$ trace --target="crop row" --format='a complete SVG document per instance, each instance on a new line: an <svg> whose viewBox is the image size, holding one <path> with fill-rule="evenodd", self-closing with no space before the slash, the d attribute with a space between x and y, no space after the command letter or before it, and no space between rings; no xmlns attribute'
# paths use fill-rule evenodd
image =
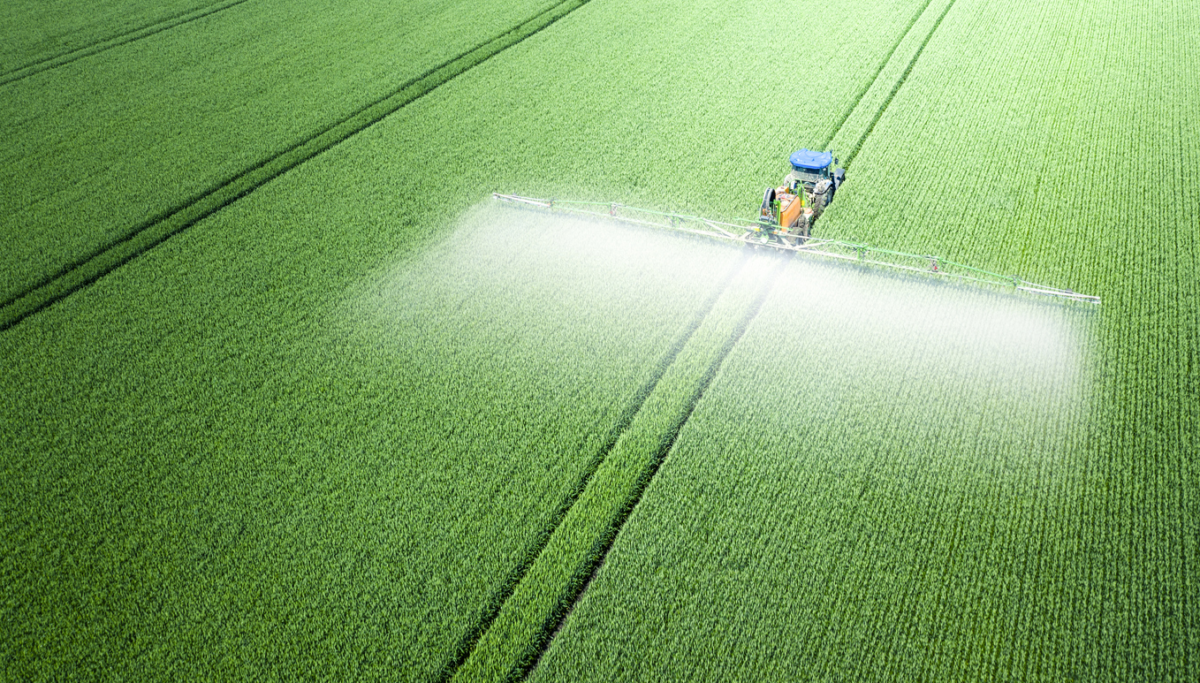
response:
<svg viewBox="0 0 1200 683"><path fill-rule="evenodd" d="M1190 679L1196 677L1196 557L1200 506L1194 457L1200 426L1197 217L1200 213L1200 154L1193 122L1200 100L1184 83L1200 71L1195 43L1200 14L1188 3L1004 3L957 0L856 158L851 179L819 226L827 234L924 252L1103 296L1099 310L1066 308L847 271L793 285L795 296L771 300L694 416L532 680L603 680L621 675L707 679L1060 680ZM800 357L795 369L754 357L751 350L771 343Z"/></svg>
<svg viewBox="0 0 1200 683"><path fill-rule="evenodd" d="M0 259L0 297L7 302L79 262L242 180L244 175L304 150L307 144L347 123L347 119L411 85L431 68L494 38L539 13L545 3L533 0L499 0L486 11L467 11L462 3L427 8L420 14L394 12L392 3L364 0L349 5L318 0L264 0L245 4L84 60L0 87L0 133L6 141L0 148L0 231L12 245ZM227 202L254 188L232 187ZM367 117L354 131L377 119Z"/></svg>
<svg viewBox="0 0 1200 683"><path fill-rule="evenodd" d="M914 17L908 30L898 38L895 45L880 65L878 75L850 110L846 112L828 145L839 157L843 166L849 166L865 141L889 106L895 95L906 81L915 63L954 4L954 0L929 0Z"/></svg>
<svg viewBox="0 0 1200 683"><path fill-rule="evenodd" d="M4 333L4 354L24 361L6 368L3 385L22 400L6 409L14 447L5 519L26 532L7 535L12 617L28 625L12 647L41 643L10 660L16 675L85 664L101 671L211 676L268 671L281 675L427 678L452 665L531 561L674 336L731 254L594 230L575 233L559 223L499 221L487 212L470 212L453 241L446 223L493 188L624 199L684 210L670 182L702 168L706 182L728 172L728 162L765 168L772 183L809 123L828 128L802 83L787 82L784 100L765 96L771 84L743 77L743 68L765 69L792 44L786 34L772 35L765 53L761 27L779 8L759 1L732 15L723 3L591 4L273 181ZM844 28L821 35L822 46L874 58L848 61L855 76L821 85L847 102L918 4L846 3ZM719 180L740 215L757 172ZM112 652L106 644L173 630L179 637ZM233 519L225 547L214 548L203 522ZM697 130L720 124L731 131L724 149L709 146ZM49 491L52 482L76 502L76 514L65 518ZM47 554L48 546L88 534L99 543ZM690 202L720 202L698 185L684 184ZM738 69L725 64L730 49L750 60ZM110 500L120 514L103 516L97 502ZM190 547L207 556L204 564L187 564ZM97 595L85 608L63 597ZM746 120L746 106L761 107L763 118ZM671 123L654 112L669 101ZM100 469L86 455L105 453Z"/></svg>
<svg viewBox="0 0 1200 683"><path fill-rule="evenodd" d="M915 2L848 2L798 49L794 32L763 30L780 22L778 3L643 3L609 0L589 5L237 201L1 336L3 368L5 459L3 581L8 622L23 624L6 657L11 677L83 669L114 676L422 678L446 672L483 631L467 665L501 675L525 664L622 515L651 448L606 447L727 264L728 253L652 236L470 210L452 238L448 223L490 190L614 200L722 217L746 216L763 184L778 181L788 152L833 136L837 115L872 86L887 49L902 57L939 4ZM853 177L822 224L830 232L1101 291L1109 304L1092 318L892 280L807 278L796 268L724 363L533 678L734 678L875 677L1162 678L1194 674L1197 498L1195 466L1197 338L1196 216L1196 100L1187 88L1196 34L1153 28L1152 9L1195 29L1195 11L1179 1L1150 9L1104 2L1070 7L956 0L856 158ZM697 386L664 380L624 443L654 444ZM72 200L101 219L109 185L51 192L14 181L2 187L47 197L46 225L60 226ZM1105 203L1139 207L1144 240L1112 238L1114 225L1083 220ZM313 109L342 106L356 85L313 75ZM1107 149L1146 119L1158 121L1123 160ZM1049 212L1037 229L1007 224L1011 207ZM235 65L221 64L218 94L246 82ZM1165 189L1141 172L1146 157L1166 160ZM104 75L145 68L144 56L98 69ZM704 376L685 361L670 376ZM1148 203L1113 197L1126 186ZM617 483L594 497L580 486Z"/></svg>
<svg viewBox="0 0 1200 683"><path fill-rule="evenodd" d="M0 83L15 72L27 71L26 67L52 64L63 57L143 33L165 25L174 25L230 4L230 0L177 0L155 1L102 0L98 2L75 0L58 0L54 2L40 2L36 0L13 0L0 9Z"/></svg>
<svg viewBox="0 0 1200 683"><path fill-rule="evenodd" d="M815 56L813 65L791 64L796 44L787 32L762 32L762 25L779 20L779 7L756 1L742 3L736 12L715 3L692 4L688 10L673 2L646 7L621 0L587 7L568 25L488 64L420 108L403 114L405 128L424 139L436 139L446 125L447 109L454 108L456 139L412 153L400 146L393 151L415 167L412 182L430 187L412 193L423 202L446 177L467 179L487 190L621 203L723 219L752 216L766 186L777 184L788 171L787 156L798 147L818 147L834 135L838 114L853 106L877 76L879 64L925 2L898 0L880 4L844 3L829 31L806 34L806 54ZM806 11L796 7L791 15L797 23L806 21ZM454 156L476 142L470 156ZM771 77L783 64L785 76Z"/></svg>
<svg viewBox="0 0 1200 683"><path fill-rule="evenodd" d="M797 262L767 304L694 414L594 582L532 680L604 679L634 660L641 675L673 674L682 678L750 680L763 677L883 679L988 677L1008 656L1042 647L1047 656L1064 646L1053 634L1055 582L1080 580L1059 573L1076 563L1069 537L1077 521L1064 508L1080 478L1088 412L1078 317L948 287L932 295L921 281L894 281ZM1014 326L1041 333L1030 338L1010 333Z"/></svg>
<svg viewBox="0 0 1200 683"><path fill-rule="evenodd" d="M536 659L589 581L628 516L675 441L677 435L733 345L755 315L776 278L783 261L770 255L738 261L738 271L723 283L721 294L617 441L532 566L454 678L464 681L484 680L503 681L518 678L536 663Z"/></svg>
<svg viewBox="0 0 1200 683"><path fill-rule="evenodd" d="M23 290L0 308L0 330L4 330L86 286L124 264L299 165L326 151L483 61L547 27L579 7L583 0L566 0L520 24L409 81L396 91L344 117L298 144L230 178L208 191L133 228L129 233L67 263Z"/></svg>
<svg viewBox="0 0 1200 683"><path fill-rule="evenodd" d="M15 359L0 375L4 393L3 563L5 622L19 625L2 646L8 678L56 677L83 670L102 677L237 678L269 672L308 678L431 678L451 663L455 649L530 554L660 361L709 292L704 273L721 270L733 255L707 243L659 257L669 236L630 230L561 232L562 223L475 212L456 236L425 253L399 252L384 232L345 231L340 221L295 226L295 214L279 216L281 198L266 191L234 206L0 337L0 355Z"/></svg>

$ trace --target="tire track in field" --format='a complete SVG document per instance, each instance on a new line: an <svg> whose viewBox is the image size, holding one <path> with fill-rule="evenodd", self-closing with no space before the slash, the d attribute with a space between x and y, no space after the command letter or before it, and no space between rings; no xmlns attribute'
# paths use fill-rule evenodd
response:
<svg viewBox="0 0 1200 683"><path fill-rule="evenodd" d="M789 258L780 258L758 293L710 365L687 403L682 417L667 435L620 512L617 520L607 534L597 540L597 550L574 588L570 589L565 608L548 623L538 639L536 649L529 661L520 666L516 679L525 680L537 666L605 562L607 556L621 531L669 454L696 407L730 353L756 318ZM843 114L823 147L827 148L877 82L899 48L931 4L933 0L926 0L891 47L871 80L866 84ZM916 61L955 1L951 0L935 22L898 80L855 147L855 153L905 81ZM469 655L469 650L454 667L459 668ZM582 494L586 480L578 491ZM486 623L479 634L486 630Z"/></svg>
<svg viewBox="0 0 1200 683"><path fill-rule="evenodd" d="M39 73L66 65L82 59L156 34L214 14L249 1L250 0L228 0L216 4L187 10L118 35L109 37L64 53L44 58L0 74L0 86L24 79Z"/></svg>
<svg viewBox="0 0 1200 683"><path fill-rule="evenodd" d="M92 283L161 243L230 205L290 170L310 160L359 133L463 73L543 30L587 4L591 0L566 0L547 8L501 33L403 83L389 94L363 106L315 134L187 199L140 224L124 235L102 245L87 255L63 265L59 270L0 304L0 331L4 331Z"/></svg>
<svg viewBox="0 0 1200 683"><path fill-rule="evenodd" d="M730 353L756 318L790 258L779 257L740 319L707 369L687 403L682 417L668 433L622 509L616 522L608 534L597 541L598 548L577 587L571 590L565 609L542 633L537 649L532 658L520 671L517 679L524 680L535 669L599 571L621 531L674 446L682 430L690 419L696 407Z"/></svg>
<svg viewBox="0 0 1200 683"><path fill-rule="evenodd" d="M657 363L650 378L637 392L634 400L622 413L617 423L609 432L600 450L587 466L584 473L569 494L554 512L550 523L532 543L520 565L512 571L481 611L478 622L466 632L455 647L453 659L444 667L438 680L447 683L469 657L480 640L499 614L502 608L548 545L550 538L582 495L595 474L621 437L628 429L665 374L708 316L737 274L745 265L748 255L743 253L722 277Z"/></svg>
<svg viewBox="0 0 1200 683"><path fill-rule="evenodd" d="M595 541L596 551L582 571L569 582L566 598L561 609L555 612L537 635L531 657L521 663L509 678L524 679L535 669L602 566L618 535L662 465L710 384L727 357L756 317L788 259L781 258L705 372L686 404L683 414L663 440L617 515L616 522ZM549 544L550 539L579 499L622 434L627 431L658 382L716 302L715 298L706 303L687 336L681 339L658 369L653 380L630 411L623 414L621 422L609 435L600 456L593 461L565 504L557 510L552 525L537 539L536 548L510 577L485 608L478 625L469 631L456 649L456 656L439 679L449 682L464 666L521 583L530 573L534 564ZM872 79L865 84L839 120L824 147L828 146L846 124L866 96L876 85L897 51L933 2L926 0L913 16L880 63ZM940 23L940 16L918 51L918 55ZM894 96L908 71L893 87ZM718 294L728 286L728 281L720 287ZM908 70L912 68L915 58L910 61ZM883 108L891 101L889 95Z"/></svg>
<svg viewBox="0 0 1200 683"><path fill-rule="evenodd" d="M957 0L950 0L939 16L910 60L906 68L894 85L890 93L876 112L872 120L849 153L843 166L848 169L860 149L888 108L897 93L906 81L924 50L936 32L945 17Z"/></svg>
<svg viewBox="0 0 1200 683"><path fill-rule="evenodd" d="M821 148L827 149L865 97L878 80L900 45L913 29L916 24L933 0L927 0L913 16L905 30L898 37L886 55L881 61L873 78L863 86L853 101L847 108Z"/></svg>

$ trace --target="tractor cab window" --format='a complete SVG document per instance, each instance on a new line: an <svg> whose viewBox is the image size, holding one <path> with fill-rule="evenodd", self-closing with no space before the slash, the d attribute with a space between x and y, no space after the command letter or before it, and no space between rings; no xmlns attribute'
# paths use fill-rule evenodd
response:
<svg viewBox="0 0 1200 683"><path fill-rule="evenodd" d="M799 182L808 183L815 183L819 182L826 177L827 170L816 170L806 169L796 171L795 176Z"/></svg>

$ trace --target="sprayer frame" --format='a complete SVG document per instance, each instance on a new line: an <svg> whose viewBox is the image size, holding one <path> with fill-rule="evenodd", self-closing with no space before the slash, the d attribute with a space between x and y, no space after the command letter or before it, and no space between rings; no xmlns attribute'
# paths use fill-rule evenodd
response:
<svg viewBox="0 0 1200 683"><path fill-rule="evenodd" d="M788 234L782 231L755 221L747 221L743 224L728 223L689 215L636 208L613 202L591 202L534 198L493 192L493 199L503 202L615 220L727 241L892 269L919 273L944 279L1008 288L1031 294L1096 305L1101 305L1100 297L1034 283L1015 276L1007 276L962 264L935 255L906 253L847 241L809 237L792 245L771 240L761 241L762 236ZM656 222L649 217L665 218L667 222ZM591 207L605 207L602 212Z"/></svg>

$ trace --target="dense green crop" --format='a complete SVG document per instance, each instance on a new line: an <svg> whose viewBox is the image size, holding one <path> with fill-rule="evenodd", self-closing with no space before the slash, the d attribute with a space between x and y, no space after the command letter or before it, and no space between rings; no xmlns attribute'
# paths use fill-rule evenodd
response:
<svg viewBox="0 0 1200 683"><path fill-rule="evenodd" d="M3 642L9 678L87 670L105 677L243 677L269 670L277 675L429 678L446 665L528 556L619 427L710 290L705 273L722 270L737 256L717 246L621 228L565 232L562 221L476 212L454 240L423 254L388 254L395 242L355 236L334 223L294 230L292 217L271 216L277 197L257 195L1 337L4 368L3 572L7 623L18 625ZM249 220L262 227L252 234L239 230Z"/></svg>
<svg viewBox="0 0 1200 683"><path fill-rule="evenodd" d="M718 367L738 340L774 283L783 260L773 255L743 259L733 277L722 283L718 296L697 327L605 458L531 567L463 665L456 672L455 680L502 680L517 677L535 663L536 657L577 597L668 451Z"/></svg>
<svg viewBox="0 0 1200 683"><path fill-rule="evenodd" d="M0 257L0 299L6 306L14 297L66 275L78 264L139 239L158 238L164 223L196 221L309 157L308 148L332 136L336 143L395 109L374 110L377 103L420 96L422 79L439 66L542 13L547 0L498 0L484 7L468 2L421 4L397 13L395 3L371 0L350 3L327 0L257 0L0 87L0 194L0 232L11 245ZM443 76L444 81L472 63Z"/></svg>
<svg viewBox="0 0 1200 683"><path fill-rule="evenodd" d="M546 226L537 248L512 245L498 232L479 242L468 227L464 259L497 253L491 266L505 286L456 282L452 269L403 258L395 302L362 283L369 272L383 278L391 252L435 243L466 200L479 198L479 180L526 185L538 178L568 186L583 156L594 155L605 176L595 187L620 187L632 163L606 151L628 137L629 114L675 136L652 117L654 99L631 101L624 93L647 88L678 90L656 77L669 56L685 76L700 76L722 57L721 33L749 42L760 32L754 16L731 22L716 4L691 8L715 19L708 27L674 8L663 8L659 23L638 21L617 4L561 25L473 69L449 84L5 333L5 356L24 360L7 368L6 390L22 400L6 409L6 435L16 448L8 469L6 521L26 532L11 534L6 574L22 592L12 617L28 624L14 642L15 672L83 665L104 672L240 672L257 660L268 671L377 676L388 660L418 679L453 661L522 571L627 410L673 341L671 334L705 296L715 260L735 256L718 248L702 264L669 246L632 246L620 261L593 241L576 255ZM549 71L565 48L623 44L633 37L652 52L629 55L624 76L580 86L581 75L602 73L603 55L568 52L584 62ZM532 128L605 103L619 106L592 122L585 149L573 145L566 127L553 141L552 156L531 157L548 131ZM85 534L104 544L140 542L138 559L91 544L48 555L47 544ZM865 26L899 32L914 10L897 3L895 27L864 7L857 10ZM52 481L82 503L71 517L57 504L40 503ZM246 520L215 546L208 519ZM701 63L679 51L695 37L712 45ZM774 126L795 124L784 101L769 100ZM728 148L729 158L778 170L776 161ZM137 636L150 639L127 652L108 645ZM171 643L149 637L192 623ZM761 87L731 76L722 82L743 86L746 99ZM504 264L512 249L543 259ZM88 607L62 597L86 593L100 597ZM693 90L679 109L708 100L703 90ZM189 547L205 549L206 563L189 563ZM718 100L721 116L733 121L735 103ZM162 577L125 588L122 577ZM696 168L694 159L674 158L680 172ZM856 83L830 84L851 97ZM342 324L329 310L350 305ZM332 653L360 651L352 664ZM239 471L254 475L235 490ZM49 421L33 417L54 405ZM190 473L166 481L167 470Z"/></svg>
<svg viewBox="0 0 1200 683"><path fill-rule="evenodd" d="M0 7L0 82L55 66L142 35L171 28L247 0L38 0L9 0Z"/></svg>
<svg viewBox="0 0 1200 683"><path fill-rule="evenodd" d="M1195 226L1200 220L1200 100L1194 92L1200 15L1188 2L1018 3L1014 0L760 1L405 3L253 0L0 85L0 229L9 237L0 307L0 613L10 635L0 645L6 678L228 678L640 680L1190 680L1197 673L1200 624L1197 606L1200 307ZM1105 297L1096 310L797 260L783 266L721 246L627 226L479 205L491 190L619 202L722 218L746 218L797 147L834 147L851 174L817 232L959 261ZM98 15L94 37L117 25Z"/></svg>
<svg viewBox="0 0 1200 683"><path fill-rule="evenodd" d="M1046 631L1061 625L1056 584L1081 559L1072 548L1071 489L1079 483L1090 414L1086 353L1091 318L1086 313L864 272L794 262L701 401L598 574L531 680L606 680L631 667L643 678L723 679L956 679L986 671L999 658L1034 652L1030 640L1053 647ZM1011 640L1019 645L992 653L993 644Z"/></svg>
<svg viewBox="0 0 1200 683"><path fill-rule="evenodd" d="M1196 675L1199 611L1192 597L1200 511L1195 464L1200 398L1196 227L1200 198L1192 179L1200 173L1194 121L1200 98L1183 83L1197 73L1195 31L1200 15L1186 3L1021 4L957 0L850 165L850 181L818 227L826 234L948 255L985 267L1102 295L1105 304L1092 312L997 298L837 271L802 278L811 266L796 264L794 295L770 300L697 409L595 579L530 680L609 680L621 674L641 678L851 680L1188 680ZM797 364L782 364L752 352L767 343L796 354Z"/></svg>

